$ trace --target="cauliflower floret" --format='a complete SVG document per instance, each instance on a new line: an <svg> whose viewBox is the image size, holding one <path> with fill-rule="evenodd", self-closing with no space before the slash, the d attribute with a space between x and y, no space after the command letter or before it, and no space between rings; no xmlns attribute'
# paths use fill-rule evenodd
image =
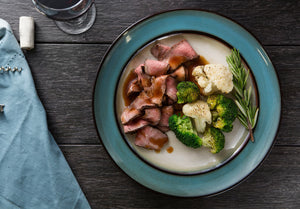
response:
<svg viewBox="0 0 300 209"><path fill-rule="evenodd" d="M182 110L184 115L193 118L194 123L197 131L201 133L202 133L205 131L206 123L211 124L212 120L212 117L209 106L208 105L206 102L199 100L197 101L192 103L188 103L183 106Z"/></svg>
<svg viewBox="0 0 300 209"><path fill-rule="evenodd" d="M192 75L194 76L198 83L201 88L201 93L205 95L210 95L215 92L217 91L221 91L223 93L229 93L232 91L233 87L233 76L231 72L228 68L221 64L208 64L206 65L198 66L193 70Z"/></svg>

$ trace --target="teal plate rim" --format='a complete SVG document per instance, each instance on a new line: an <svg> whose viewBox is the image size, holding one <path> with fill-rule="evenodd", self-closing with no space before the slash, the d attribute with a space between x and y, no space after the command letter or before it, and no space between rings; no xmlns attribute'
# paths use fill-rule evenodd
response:
<svg viewBox="0 0 300 209"><path fill-rule="evenodd" d="M134 148L133 144L130 143L128 139L126 139L126 134L122 132L123 128L121 124L118 124L119 130L122 135L123 139L127 142L127 144L134 153L141 159L146 163L154 167L155 168L168 173L175 175L186 175L188 176L201 174L205 173L210 172L223 166L232 160L235 156L239 154L247 144L250 139L250 133L247 134L247 135L241 144L234 152L231 156L223 161L219 164L206 169L194 171L186 172L175 171L166 169L167 168L160 167L150 162L138 153ZM148 43L147 43L139 49L132 56L125 65L124 70L128 64L132 59L133 57L139 53L139 51L144 49L147 45L152 43L159 39L174 35L187 34L201 35L212 38L213 39L225 45L230 48L234 48L232 46L217 37L210 35L212 34L207 34L203 32L195 31L182 31L178 32L173 32L169 34L164 34L160 37L156 37ZM259 106L259 97L258 93L255 79L247 63L241 55L241 57L244 63L250 71L249 72L249 76L254 83L252 87L252 92L253 90L256 100L257 98L256 104L258 108ZM115 116L118 120L119 116L117 114L116 105L115 106ZM123 71L119 76L118 81L119 81L122 76ZM115 104L116 104L116 100L117 92L115 92Z"/></svg>
<svg viewBox="0 0 300 209"><path fill-rule="evenodd" d="M184 197L209 196L224 192L243 181L258 168L269 153L274 143L279 126L281 115L281 98L278 77L270 59L262 46L254 36L240 25L224 16L204 10L188 10L184 9L164 12L147 17L139 21L128 28L115 40L104 56L100 65L94 86L93 101L93 112L94 120L99 137L106 150L117 165L130 177L141 184L155 191L170 195ZM260 112L257 124L254 132L255 142L247 144L245 148L233 159L225 165L211 172L190 176L170 174L157 169L146 163L133 153L126 143L118 129L118 123L115 118L114 97L119 76L128 61L136 51L155 37L182 31L191 31L207 33L220 39L239 50L241 54L251 69L256 81L257 87L259 92Z"/></svg>

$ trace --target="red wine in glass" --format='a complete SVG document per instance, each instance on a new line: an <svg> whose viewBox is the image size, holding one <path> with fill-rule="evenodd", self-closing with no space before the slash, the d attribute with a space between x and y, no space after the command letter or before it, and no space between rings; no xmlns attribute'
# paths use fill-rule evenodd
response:
<svg viewBox="0 0 300 209"><path fill-rule="evenodd" d="M63 9L71 7L77 4L80 0L39 0L40 3L50 8L59 9Z"/></svg>
<svg viewBox="0 0 300 209"><path fill-rule="evenodd" d="M96 16L96 9L94 4L94 0L32 0L33 3L38 10L48 17L54 20L57 26L63 31L69 34L79 34L84 32L88 30L93 24L95 20Z"/></svg>

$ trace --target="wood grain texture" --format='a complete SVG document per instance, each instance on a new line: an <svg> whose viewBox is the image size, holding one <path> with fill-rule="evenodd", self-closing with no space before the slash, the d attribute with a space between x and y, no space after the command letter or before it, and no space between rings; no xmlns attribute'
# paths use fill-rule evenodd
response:
<svg viewBox="0 0 300 209"><path fill-rule="evenodd" d="M212 208L216 209L233 208L242 208L249 209L258 208L271 209L275 208L296 209L300 204L300 183L299 179L300 167L300 147L294 148L275 146L266 160L259 169L245 181L231 190L217 196L206 198L178 198L160 194L144 187L134 181L119 169L105 151L102 146L60 146L63 152L88 199L93 209L108 208L137 208L141 209L160 208Z"/></svg>
<svg viewBox="0 0 300 209"><path fill-rule="evenodd" d="M93 88L99 65L104 54L107 49L108 45L87 44L75 45L63 44L65 45L55 44L37 44L35 50L28 52L26 56L29 62L35 82L36 88L47 113L49 128L58 143L100 143L95 129L92 111L92 106Z"/></svg>
<svg viewBox="0 0 300 209"><path fill-rule="evenodd" d="M300 64L300 46L280 47L268 46L266 49L277 71L279 79L281 91L282 103L282 115L277 140L277 144L284 145L300 145L299 123L300 119L300 72L299 68Z"/></svg>
<svg viewBox="0 0 300 209"><path fill-rule="evenodd" d="M32 70L38 93L46 109L48 117L49 127L58 143L62 144L73 143L100 143L93 123L92 106L93 87L96 77L99 65L103 56L109 45L104 44L37 44L35 50L29 51L26 55ZM300 120L299 91L300 87L299 54L300 46L268 46L266 49L278 73L281 85L282 101L282 117L280 129L276 143L282 145L300 145L299 126L297 122Z"/></svg>
<svg viewBox="0 0 300 209"><path fill-rule="evenodd" d="M251 209L255 208L264 209L298 209L300 204L300 136L299 132L300 108L300 80L300 24L300 1L292 0L241 1L237 0L215 0L211 1L203 0L170 0L160 1L140 0L120 0L104 1L96 0L97 18L93 27L86 33L79 35L68 35L59 30L54 22L36 11L31 1L7 0L0 0L0 18L7 19L18 38L19 16L33 16L36 24L36 42L35 49L25 54L32 71L38 93L47 113L49 128L64 154L89 201L93 209L112 208L148 209L153 208L211 208L215 209L232 208ZM134 23L142 18L165 10L198 8L222 14L241 24L255 35L264 46L272 61L277 71L281 87L282 105L282 117L279 130L274 148L262 166L244 182L221 195L208 198L177 198L155 192L140 185L122 172L109 156L100 142L94 125L92 109L93 88L100 62L109 46L121 32Z"/></svg>
<svg viewBox="0 0 300 209"><path fill-rule="evenodd" d="M54 22L36 11L31 1L7 0L0 0L0 7L1 17L10 22L14 31L18 34L18 18L23 15L34 17L36 24L36 42L47 42L98 43L110 43L124 30L129 26L144 17L167 10L188 8L197 9L202 9L222 14L236 21L252 32L263 44L270 45L278 45L283 44L288 45L295 44L300 45L300 29L299 25L300 19L300 2L295 0L287 1L278 0L258 1L245 1L233 0L217 1L195 0L177 0L155 1L144 0L138 1L132 0L126 1L120 0L104 1L96 0L97 14L97 18L94 27L86 33L79 36L70 36L64 33L57 28Z"/></svg>

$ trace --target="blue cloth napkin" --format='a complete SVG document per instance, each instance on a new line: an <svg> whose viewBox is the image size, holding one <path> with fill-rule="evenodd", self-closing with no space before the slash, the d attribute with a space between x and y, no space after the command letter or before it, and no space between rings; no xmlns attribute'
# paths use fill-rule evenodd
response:
<svg viewBox="0 0 300 209"><path fill-rule="evenodd" d="M13 209L17 208L40 209L48 208L55 209L89 209L90 207L67 162L48 129L47 125L46 114L37 94L29 67L8 23L0 18L0 67L18 67L24 69L20 72L0 72L0 104L5 104L4 112L0 114L0 209Z"/></svg>

